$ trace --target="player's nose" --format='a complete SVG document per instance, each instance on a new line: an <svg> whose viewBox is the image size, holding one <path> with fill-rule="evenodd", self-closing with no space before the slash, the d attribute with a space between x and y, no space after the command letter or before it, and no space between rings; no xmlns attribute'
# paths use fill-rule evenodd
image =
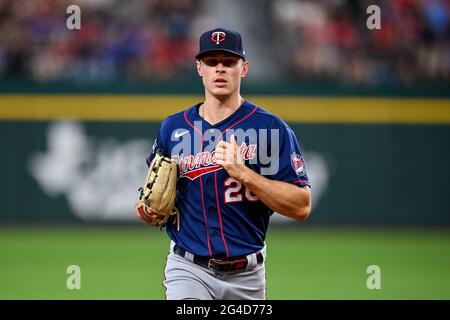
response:
<svg viewBox="0 0 450 320"><path fill-rule="evenodd" d="M221 72L225 71L225 68L223 64L221 63L223 62L219 62L216 66L216 72Z"/></svg>

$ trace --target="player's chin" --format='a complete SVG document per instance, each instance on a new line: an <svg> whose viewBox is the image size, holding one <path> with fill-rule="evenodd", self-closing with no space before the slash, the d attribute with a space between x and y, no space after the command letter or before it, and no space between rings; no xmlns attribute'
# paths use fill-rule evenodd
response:
<svg viewBox="0 0 450 320"><path fill-rule="evenodd" d="M221 85L217 85L213 84L210 88L210 90L213 94L217 95L222 94L222 95L226 94L229 95L232 91L232 89L230 85L229 84Z"/></svg>
<svg viewBox="0 0 450 320"><path fill-rule="evenodd" d="M216 88L212 90L211 89L211 93L216 97L220 99L222 99L226 98L230 96L232 91L226 88Z"/></svg>

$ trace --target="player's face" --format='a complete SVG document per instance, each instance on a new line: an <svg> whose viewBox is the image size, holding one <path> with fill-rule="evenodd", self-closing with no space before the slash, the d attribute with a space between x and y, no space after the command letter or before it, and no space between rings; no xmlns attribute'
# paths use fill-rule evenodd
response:
<svg viewBox="0 0 450 320"><path fill-rule="evenodd" d="M207 92L217 97L226 97L231 95L240 89L241 78L245 77L248 71L248 62L235 55L219 51L205 54L200 61L197 61L197 70L203 81L204 86Z"/></svg>

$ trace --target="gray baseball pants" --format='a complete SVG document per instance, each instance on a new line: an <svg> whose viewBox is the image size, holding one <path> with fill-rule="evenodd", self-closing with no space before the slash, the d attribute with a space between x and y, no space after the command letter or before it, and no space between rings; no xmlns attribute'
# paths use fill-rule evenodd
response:
<svg viewBox="0 0 450 320"><path fill-rule="evenodd" d="M170 251L167 257L165 272L165 279L162 283L166 289L166 300L264 300L266 293L265 285L266 281L265 277L266 245L261 251L264 258L264 262L258 265L256 261L256 254L249 255L249 263L245 271L235 274L218 274L211 270L198 265L189 260L190 256L188 253L183 257L173 252L175 243L171 240Z"/></svg>

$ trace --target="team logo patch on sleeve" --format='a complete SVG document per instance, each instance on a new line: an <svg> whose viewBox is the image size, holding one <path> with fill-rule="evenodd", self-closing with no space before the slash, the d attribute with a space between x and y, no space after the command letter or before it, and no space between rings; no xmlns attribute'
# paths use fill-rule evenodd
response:
<svg viewBox="0 0 450 320"><path fill-rule="evenodd" d="M300 176L304 171L304 161L301 155L298 154L294 152L294 153L291 154L291 164L297 175Z"/></svg>

